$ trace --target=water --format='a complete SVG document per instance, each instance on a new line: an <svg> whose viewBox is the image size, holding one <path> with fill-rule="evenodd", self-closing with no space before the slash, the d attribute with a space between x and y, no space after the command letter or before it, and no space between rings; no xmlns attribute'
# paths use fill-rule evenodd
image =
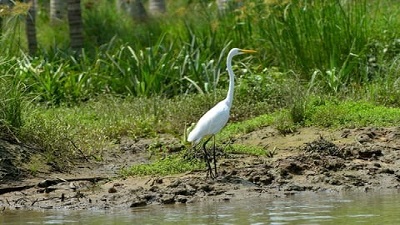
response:
<svg viewBox="0 0 400 225"><path fill-rule="evenodd" d="M226 202L213 202L183 205L157 206L151 206L129 210L115 211L5 211L0 214L0 224L14 225L29 224L59 224L74 225L78 224L93 225L97 224L110 225L141 224L221 224L250 224L254 225L269 224L273 225L290 224L308 224L313 225L324 224L400 224L400 192L390 193L324 194L304 193L282 198L265 198L249 199Z"/></svg>

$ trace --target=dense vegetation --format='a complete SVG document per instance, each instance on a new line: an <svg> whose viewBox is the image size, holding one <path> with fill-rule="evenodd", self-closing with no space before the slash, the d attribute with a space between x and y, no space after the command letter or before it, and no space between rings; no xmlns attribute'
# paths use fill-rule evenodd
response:
<svg viewBox="0 0 400 225"><path fill-rule="evenodd" d="M400 105L399 74L400 41L399 37L400 15L400 4L393 0L384 1L374 0L344 1L334 0L312 1L297 0L287 1L264 1L260 0L244 1L243 5L222 13L218 11L212 1L202 1L190 3L186 1L168 1L168 13L144 22L134 22L127 16L116 12L115 5L112 0L101 0L93 4L83 4L85 47L80 54L72 54L68 49L67 22L50 24L48 13L44 7L40 9L37 21L39 50L36 55L28 55L25 46L23 14L17 14L3 18L0 66L0 132L4 138L35 144L42 158L61 169L68 166L68 158L80 157L82 153L101 160L102 150L116 142L123 135L138 137L153 137L160 133L170 133L182 139L186 128L214 103L222 97L228 81L225 70L225 57L231 46L258 50L259 54L235 59L235 69L238 83L232 115L232 121L242 121L254 117L252 126L232 124L221 137L228 138L229 134L266 125L273 125L283 132L290 132L298 126L318 125L326 127L356 125L389 125L399 121L398 111L384 107L396 107Z"/></svg>

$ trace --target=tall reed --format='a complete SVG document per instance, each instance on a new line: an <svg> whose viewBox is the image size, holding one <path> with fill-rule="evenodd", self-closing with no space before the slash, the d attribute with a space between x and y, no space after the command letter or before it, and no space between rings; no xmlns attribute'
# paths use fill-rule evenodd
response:
<svg viewBox="0 0 400 225"><path fill-rule="evenodd" d="M364 0L358 1L348 1L332 0L314 1L294 0L289 3L270 7L269 13L265 20L260 24L265 30L266 39L269 45L267 47L272 53L277 55L277 64L286 70L295 70L304 80L311 81L315 75L321 75L320 79L332 90L337 92L339 88L351 82L361 83L368 80L365 69L367 58L366 52L368 49L371 21L368 15L368 1Z"/></svg>
<svg viewBox="0 0 400 225"><path fill-rule="evenodd" d="M23 93L24 89L24 85L17 80L12 79L11 75L0 75L0 136L5 134L10 135L14 138L14 134L23 124L22 113L24 106L24 102L25 98ZM0 68L7 62L1 61L0 64Z"/></svg>

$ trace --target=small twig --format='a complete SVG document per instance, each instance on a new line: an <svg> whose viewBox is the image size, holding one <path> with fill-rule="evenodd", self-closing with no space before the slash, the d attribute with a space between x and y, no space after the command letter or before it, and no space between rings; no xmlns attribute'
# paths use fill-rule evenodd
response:
<svg viewBox="0 0 400 225"><path fill-rule="evenodd" d="M13 133L9 126L5 126L9 133L14 139L18 144L21 144L21 141L16 137L18 136L14 135L14 131Z"/></svg>
<svg viewBox="0 0 400 225"><path fill-rule="evenodd" d="M32 207L38 200L39 199L35 199L31 204Z"/></svg>
<svg viewBox="0 0 400 225"><path fill-rule="evenodd" d="M88 158L83 152L80 148L78 148L76 144L75 144L73 140L65 135L64 138L70 142L76 150L80 151L79 152L83 157L86 161L86 162L90 162ZM61 123L61 119L59 118L57 118L60 123Z"/></svg>
<svg viewBox="0 0 400 225"><path fill-rule="evenodd" d="M35 202L40 202L47 201L55 199L59 199L59 197L49 197L51 198L46 198L40 199L42 200L37 199L33 202L37 203Z"/></svg>
<svg viewBox="0 0 400 225"><path fill-rule="evenodd" d="M78 148L72 139L68 138L65 138L70 141L74 148L80 152L80 153L86 161L86 162L90 162L88 158L83 152L80 148Z"/></svg>
<svg viewBox="0 0 400 225"><path fill-rule="evenodd" d="M155 182L153 180L153 178L148 179L145 183L146 186L150 181L151 181Z"/></svg>
<svg viewBox="0 0 400 225"><path fill-rule="evenodd" d="M57 177L57 179L61 180L63 182L69 182L67 180L63 179L64 178Z"/></svg>
<svg viewBox="0 0 400 225"><path fill-rule="evenodd" d="M24 186L8 187L0 188L0 195L3 194L16 191L20 191L34 187L36 185L22 185Z"/></svg>

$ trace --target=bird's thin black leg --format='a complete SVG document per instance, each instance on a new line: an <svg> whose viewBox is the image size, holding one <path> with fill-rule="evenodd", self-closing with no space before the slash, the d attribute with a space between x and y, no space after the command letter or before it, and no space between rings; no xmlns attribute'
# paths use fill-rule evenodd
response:
<svg viewBox="0 0 400 225"><path fill-rule="evenodd" d="M211 166L210 159L209 155L206 149L206 145L212 137L208 138L203 144L203 148L205 156L205 160L207 164L208 168L208 172L207 175L209 174L212 179L214 179L214 175L213 175Z"/></svg>
<svg viewBox="0 0 400 225"><path fill-rule="evenodd" d="M214 166L215 178L217 175L217 167L216 152L215 138L215 134L213 137L213 143L214 141L213 146L213 158Z"/></svg>

